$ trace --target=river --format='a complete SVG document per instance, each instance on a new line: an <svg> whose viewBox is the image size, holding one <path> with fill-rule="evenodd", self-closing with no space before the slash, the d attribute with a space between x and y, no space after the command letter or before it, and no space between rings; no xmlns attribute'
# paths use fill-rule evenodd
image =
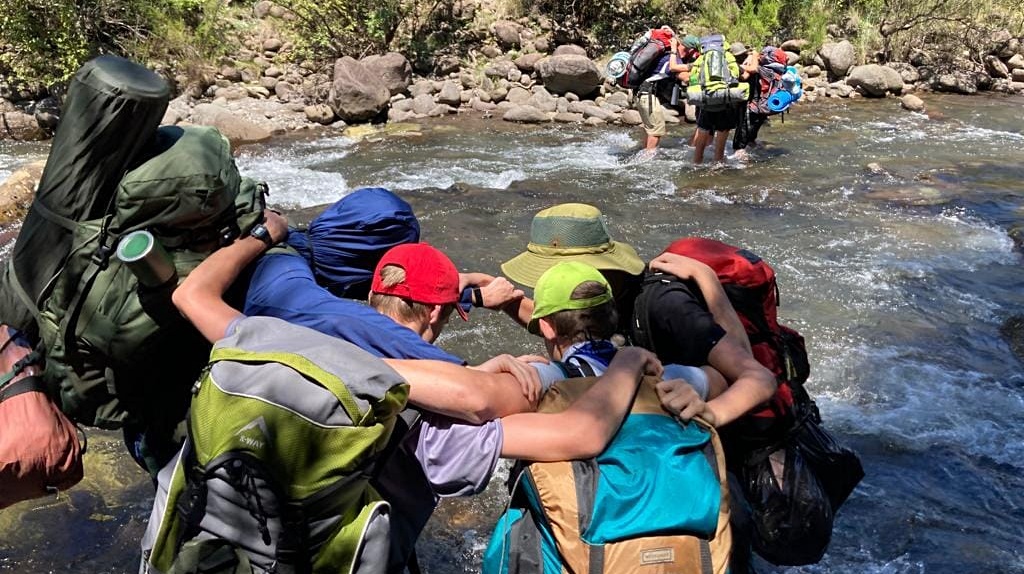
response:
<svg viewBox="0 0 1024 574"><path fill-rule="evenodd" d="M532 214L552 204L571 201L593 203L606 214L613 237L632 243L648 259L679 235L702 235L749 247L775 266L781 291L780 320L806 335L813 370L807 387L819 402L828 427L861 454L867 476L838 514L831 548L820 565L786 569L760 564L762 573L857 572L879 574L1024 572L1024 371L999 331L1006 319L1024 313L1024 266L1010 233L1024 221L1024 97L927 97L932 117L901 111L896 100L823 102L799 107L761 132L766 143L748 164L693 168L681 139L690 129L675 128L653 161L636 159L640 128L529 127L476 119L428 123L405 135L355 140L338 135L300 141L283 140L242 150L238 162L244 174L269 181L272 203L307 217L311 209L361 186L386 186L412 202L422 222L424 239L447 251L462 269L499 274L499 264L525 248ZM0 569L22 572L125 572L133 569L135 545L148 513L148 482L120 453L116 437L93 432L86 483L58 499L30 502L0 512ZM421 563L433 574L475 573L490 529L505 503L501 472L482 497L444 502L420 543ZM541 352L543 347L504 317L477 311L469 323L453 322L438 344L475 362L499 352ZM24 160L45 152L38 146L0 144L0 179Z"/></svg>

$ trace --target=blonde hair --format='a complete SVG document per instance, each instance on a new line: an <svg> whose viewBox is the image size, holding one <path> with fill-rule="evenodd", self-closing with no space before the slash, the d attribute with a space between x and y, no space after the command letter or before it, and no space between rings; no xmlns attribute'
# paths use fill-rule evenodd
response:
<svg viewBox="0 0 1024 574"><path fill-rule="evenodd" d="M369 305L381 313L402 322L409 322L421 320L430 315L433 305L417 302L394 295L382 294L371 291L369 298ZM398 265L385 265L381 270L380 274L381 282L384 287L392 287L406 281L406 271Z"/></svg>

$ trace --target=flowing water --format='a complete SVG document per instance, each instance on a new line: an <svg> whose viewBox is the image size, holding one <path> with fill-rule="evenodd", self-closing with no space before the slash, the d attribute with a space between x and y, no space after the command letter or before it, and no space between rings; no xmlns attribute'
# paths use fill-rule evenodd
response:
<svg viewBox="0 0 1024 574"><path fill-rule="evenodd" d="M417 208L426 240L447 251L461 268L498 274L499 264L525 248L532 214L552 204L571 201L594 203L606 213L613 236L632 243L648 259L679 235L704 235L749 247L775 265L782 294L781 319L806 335L813 369L808 388L818 400L828 427L861 453L867 476L839 513L830 551L818 566L786 569L760 564L762 572L967 573L1024 571L1024 372L999 330L1008 318L1024 313L1024 268L1011 236L1024 221L1024 98L929 98L933 118L902 112L894 100L806 105L762 131L766 143L746 166L732 161L717 169L691 167L681 137L690 131L679 127L652 161L635 157L639 128L528 127L478 120L428 124L406 135L354 140L337 136L308 141L283 141L244 150L238 160L243 173L269 181L272 202L306 217L317 207L361 186L380 185L397 191ZM146 520L149 488L145 477L119 455L116 437L96 433L89 460L89 483L56 500L34 501L0 512L0 569L27 571L121 572L133 569L135 544ZM437 574L476 572L489 531L505 502L502 471L482 497L444 502L418 546L425 570ZM469 324L452 324L439 343L475 363L499 352L542 352L541 346L504 317L477 311ZM24 159L41 154L40 147L0 147L0 177Z"/></svg>

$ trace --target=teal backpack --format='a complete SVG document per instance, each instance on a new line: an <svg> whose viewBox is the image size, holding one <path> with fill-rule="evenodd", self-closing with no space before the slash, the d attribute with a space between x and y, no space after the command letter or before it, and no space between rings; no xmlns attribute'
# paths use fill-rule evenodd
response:
<svg viewBox="0 0 1024 574"><path fill-rule="evenodd" d="M720 441L714 429L695 421L683 425L662 410L655 388L657 378L645 378L629 415L608 448L594 459L547 463L520 461L510 475L512 498L509 507L499 520L484 555L483 574L559 574L566 572L597 574L727 574L732 541L725 463ZM594 378L576 378L557 383L546 393L538 412L562 411L595 382ZM565 365L569 375L577 375L580 369Z"/></svg>
<svg viewBox="0 0 1024 574"><path fill-rule="evenodd" d="M349 343L276 318L252 317L238 321L233 334L215 344L208 367L195 387L188 419L188 438L178 457L159 472L157 496L143 543L143 572L177 574L201 572L347 574L384 573L389 554L389 506L368 483L396 443L391 440L397 417L407 403L408 383L379 359Z"/></svg>

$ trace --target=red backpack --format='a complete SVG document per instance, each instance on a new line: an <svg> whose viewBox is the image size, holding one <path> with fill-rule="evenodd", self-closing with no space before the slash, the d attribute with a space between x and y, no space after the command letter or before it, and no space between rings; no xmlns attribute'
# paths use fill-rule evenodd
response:
<svg viewBox="0 0 1024 574"><path fill-rule="evenodd" d="M638 87L650 76L650 72L664 54L669 51L673 32L662 28L658 28L649 31L635 41L631 49L625 73L618 80L618 85L625 88L634 89Z"/></svg>
<svg viewBox="0 0 1024 574"><path fill-rule="evenodd" d="M711 239L699 238L683 238L672 243L665 251L689 257L704 263L714 270L748 335L754 358L775 374L779 389L767 405L749 414L760 429L772 428L781 431L787 429L793 421L794 403L809 404L811 400L802 386L809 375L809 365L804 339L798 332L778 323L777 312L779 297L774 269L752 252Z"/></svg>

